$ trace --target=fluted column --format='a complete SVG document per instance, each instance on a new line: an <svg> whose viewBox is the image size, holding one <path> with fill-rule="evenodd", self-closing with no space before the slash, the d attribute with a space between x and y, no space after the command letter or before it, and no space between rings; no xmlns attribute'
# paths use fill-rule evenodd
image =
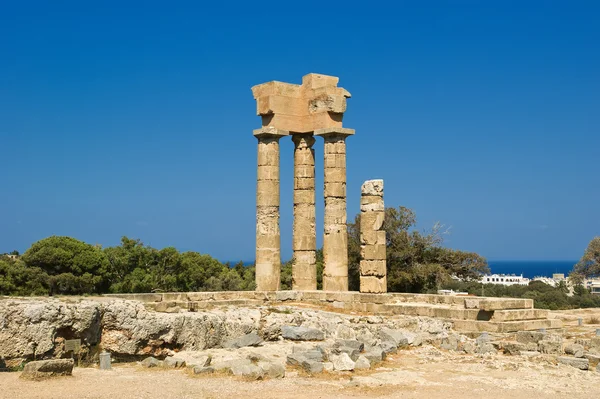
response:
<svg viewBox="0 0 600 399"><path fill-rule="evenodd" d="M317 286L316 271L316 243L315 188L315 165L313 145L315 141L311 133L293 134L292 139L295 145L294 156L294 187L293 254L294 262L292 268L292 290L316 290Z"/></svg>
<svg viewBox="0 0 600 399"><path fill-rule="evenodd" d="M323 283L323 290L332 291L348 291L348 247L346 201L346 147L345 140L347 136L354 134L354 129L339 128L317 129L314 134L324 137L324 198L325 202L324 217L324 229L323 252L324 260Z"/></svg>
<svg viewBox="0 0 600 399"><path fill-rule="evenodd" d="M253 131L258 140L257 197L256 244L256 283L258 291L275 291L280 289L280 269L281 271L279 213L280 199L280 175L279 166L280 162L279 139L289 133L287 131L271 128L264 128Z"/></svg>

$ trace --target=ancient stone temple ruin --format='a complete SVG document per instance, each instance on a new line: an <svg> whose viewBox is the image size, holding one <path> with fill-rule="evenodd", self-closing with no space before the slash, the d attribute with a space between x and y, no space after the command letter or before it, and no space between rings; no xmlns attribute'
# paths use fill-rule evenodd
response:
<svg viewBox="0 0 600 399"><path fill-rule="evenodd" d="M281 255L280 250L279 208L280 204L279 141L283 136L291 136L295 146L294 155L293 290L315 290L317 286L316 267L315 169L315 136L323 137L324 144L324 231L323 252L324 258L323 289L329 291L348 291L348 278L346 192L346 138L354 134L354 130L342 127L343 115L346 109L346 99L350 97L350 93L337 85L338 77L316 74L309 74L303 77L301 85L272 81L252 87L253 95L257 102L257 113L262 119L262 127L253 132L258 141L257 216L256 239L256 275L257 291L277 291L280 286Z"/></svg>

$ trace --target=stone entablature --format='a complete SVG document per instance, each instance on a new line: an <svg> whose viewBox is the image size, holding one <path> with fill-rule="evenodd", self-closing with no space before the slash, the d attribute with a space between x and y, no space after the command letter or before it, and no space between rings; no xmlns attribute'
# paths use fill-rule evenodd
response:
<svg viewBox="0 0 600 399"><path fill-rule="evenodd" d="M335 128L341 128L343 115L346 109L346 99L351 97L350 93L343 88L337 86L339 78L332 76L311 73L303 77L301 85L273 81L257 85L251 88L257 103L257 115L261 115L263 127L272 127L296 133L311 133L318 129Z"/></svg>

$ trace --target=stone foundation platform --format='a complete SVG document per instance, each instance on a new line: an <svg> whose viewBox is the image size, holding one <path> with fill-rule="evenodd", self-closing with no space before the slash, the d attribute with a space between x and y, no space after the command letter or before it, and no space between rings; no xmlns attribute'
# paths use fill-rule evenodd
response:
<svg viewBox="0 0 600 399"><path fill-rule="evenodd" d="M143 301L147 308L160 312L194 311L227 305L248 306L289 305L318 307L340 312L365 314L421 316L439 318L452 323L455 330L459 332L477 332L506 333L527 330L552 329L562 328L562 322L558 319L550 319L548 310L533 309L533 300L529 299L481 297L399 293L371 294L352 292L315 291L231 291L225 292L146 293L142 294L113 294L104 296Z"/></svg>

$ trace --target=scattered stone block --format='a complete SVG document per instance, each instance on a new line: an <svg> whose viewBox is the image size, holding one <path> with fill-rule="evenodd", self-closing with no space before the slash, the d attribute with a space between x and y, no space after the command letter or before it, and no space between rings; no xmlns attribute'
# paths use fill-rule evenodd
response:
<svg viewBox="0 0 600 399"><path fill-rule="evenodd" d="M565 346L564 351L567 354L572 355L577 358L583 358L584 356L584 348L582 345L578 344L573 344Z"/></svg>
<svg viewBox="0 0 600 399"><path fill-rule="evenodd" d="M306 359L302 361L301 366L306 372L313 374L319 373L323 372L324 368L323 362L316 361L308 359Z"/></svg>
<svg viewBox="0 0 600 399"><path fill-rule="evenodd" d="M383 341L389 341L394 343L397 347L401 346L408 345L408 339L405 332L400 330L393 330L386 327L380 328L380 336Z"/></svg>
<svg viewBox="0 0 600 399"><path fill-rule="evenodd" d="M545 333L540 332L536 331L519 331L516 335L516 341L522 343L526 344L531 343L536 343L536 344L540 341L544 339L547 334Z"/></svg>
<svg viewBox="0 0 600 399"><path fill-rule="evenodd" d="M218 371L225 370L230 370L234 367L238 366L251 365L252 363L249 359L245 358L236 358L238 359L233 359L225 360L218 362L212 365L213 368Z"/></svg>
<svg viewBox="0 0 600 399"><path fill-rule="evenodd" d="M499 347L503 350L505 354L509 355L516 356L520 355L522 351L526 351L527 350L527 346L526 344L515 341L507 341L505 342L501 342L499 343Z"/></svg>
<svg viewBox="0 0 600 399"><path fill-rule="evenodd" d="M223 346L227 348L255 347L261 345L264 341L258 334L254 333L250 333L243 336L229 340Z"/></svg>
<svg viewBox="0 0 600 399"><path fill-rule="evenodd" d="M581 370L588 370L589 368L589 360L584 358L578 358L563 356L561 356L557 359L559 364L562 364L571 366L577 368Z"/></svg>
<svg viewBox="0 0 600 399"><path fill-rule="evenodd" d="M285 368L282 364L263 361L261 361L256 365L261 368L268 377L273 378L284 378L285 374Z"/></svg>
<svg viewBox="0 0 600 399"><path fill-rule="evenodd" d="M304 327L300 326L282 326L281 328L282 338L297 341L321 341L325 339L323 331L317 329Z"/></svg>
<svg viewBox="0 0 600 399"><path fill-rule="evenodd" d="M208 355L202 355L197 357L191 362L186 362L188 367L194 368L197 367L205 367L209 366L212 360L212 357Z"/></svg>
<svg viewBox="0 0 600 399"><path fill-rule="evenodd" d="M361 353L363 351L365 346L364 343L357 340L339 340L334 343L333 347L336 348L344 347L348 348L352 348L357 350Z"/></svg>
<svg viewBox="0 0 600 399"><path fill-rule="evenodd" d="M382 341L380 345L385 354L393 353L397 350L397 346L394 342L386 341Z"/></svg>
<svg viewBox="0 0 600 399"><path fill-rule="evenodd" d="M215 368L211 367L203 367L197 366L193 368L194 375L195 374L211 374L215 372L216 370Z"/></svg>
<svg viewBox="0 0 600 399"><path fill-rule="evenodd" d="M584 357L590 361L590 363L596 364L600 363L600 355L596 354L589 353L585 353L584 356Z"/></svg>
<svg viewBox="0 0 600 399"><path fill-rule="evenodd" d="M163 364L163 362L153 357L146 357L141 363L140 362L141 366L148 368L161 367Z"/></svg>
<svg viewBox="0 0 600 399"><path fill-rule="evenodd" d="M357 349L349 347L339 347L335 349L331 352L337 355L344 353L348 354L353 361L356 361L360 355L360 351Z"/></svg>
<svg viewBox="0 0 600 399"><path fill-rule="evenodd" d="M254 380L258 380L263 378L265 374L264 370L256 365L250 364L251 365L243 364L236 364L231 367L231 373L236 376L248 378Z"/></svg>
<svg viewBox="0 0 600 399"><path fill-rule="evenodd" d="M541 353L548 354L554 354L561 355L563 352L563 344L562 337L558 335L555 335L546 335L543 339L538 342L538 348Z"/></svg>
<svg viewBox="0 0 600 399"><path fill-rule="evenodd" d="M324 371L328 372L332 372L334 369L333 363L331 362L325 362L324 361L323 366Z"/></svg>
<svg viewBox="0 0 600 399"><path fill-rule="evenodd" d="M365 352L361 355L363 356L367 359L368 359L371 364L380 362L384 360L385 360L386 354L381 347L377 346L373 347L369 347L365 348Z"/></svg>
<svg viewBox="0 0 600 399"><path fill-rule="evenodd" d="M163 362L163 367L168 368L176 368L185 367L186 363L183 359L175 357L167 357Z"/></svg>
<svg viewBox="0 0 600 399"><path fill-rule="evenodd" d="M74 365L73 359L55 359L53 360L49 360L33 361L26 364L20 376L23 379L43 379L58 376L63 376L72 375L72 372Z"/></svg>
<svg viewBox="0 0 600 399"><path fill-rule="evenodd" d="M371 366L370 362L366 357L361 355L362 356L359 356L355 363L355 369L369 369Z"/></svg>
<svg viewBox="0 0 600 399"><path fill-rule="evenodd" d="M332 357L332 361L334 368L334 370L341 371L350 371L354 370L355 366L355 362L351 359L349 355L345 353L342 353L342 354L335 356Z"/></svg>

